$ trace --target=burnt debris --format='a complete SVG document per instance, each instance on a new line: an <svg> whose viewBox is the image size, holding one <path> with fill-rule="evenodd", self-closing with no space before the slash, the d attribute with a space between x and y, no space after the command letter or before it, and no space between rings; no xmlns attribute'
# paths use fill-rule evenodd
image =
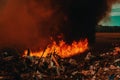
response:
<svg viewBox="0 0 120 80"><path fill-rule="evenodd" d="M9 52L6 51L0 52L0 79L5 80L39 80L62 79L60 80L67 79L71 80L76 79L80 80L91 79L95 80L102 79L113 79L117 80L120 79L120 55L119 57L120 51L120 47L115 47L115 48L105 53L98 54L97 56L92 53L94 52L86 52L85 57L80 61L74 58L65 58L67 59L61 58L57 55L53 53L52 53L46 57L39 58L39 57L32 56L28 55L24 57L23 57L17 53L9 55L8 56ZM11 50L13 51L9 53L14 53L14 50Z"/></svg>

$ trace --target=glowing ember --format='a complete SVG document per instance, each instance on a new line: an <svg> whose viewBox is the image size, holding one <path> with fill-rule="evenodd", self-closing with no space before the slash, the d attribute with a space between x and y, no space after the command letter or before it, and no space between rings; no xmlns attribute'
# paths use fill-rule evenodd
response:
<svg viewBox="0 0 120 80"><path fill-rule="evenodd" d="M54 53L58 55L63 58L70 57L81 53L88 49L88 40L86 39L82 41L83 40L81 40L77 42L75 41L70 45L66 44L64 41L60 41L58 45L55 41L51 44L53 45L48 45L45 51L33 52L30 52L30 56L34 56L41 57L41 56L45 57L49 54ZM26 56L27 54L27 50L25 51L23 56ZM42 53L44 52L44 54Z"/></svg>

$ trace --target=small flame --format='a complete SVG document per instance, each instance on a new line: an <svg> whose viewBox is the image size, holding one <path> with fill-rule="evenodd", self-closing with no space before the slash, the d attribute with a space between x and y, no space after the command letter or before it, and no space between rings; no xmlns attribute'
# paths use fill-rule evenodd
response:
<svg viewBox="0 0 120 80"><path fill-rule="evenodd" d="M50 45L48 45L45 51L41 50L38 52L30 52L30 56L42 57L40 56L45 57L48 55L52 53L54 53L58 55L62 58L65 58L73 56L81 53L87 50L88 48L88 41L86 38L85 40L81 40L77 42L75 41L70 45L65 43L62 39L59 43L58 45L54 40L53 43ZM28 51L26 49L23 56L27 56Z"/></svg>

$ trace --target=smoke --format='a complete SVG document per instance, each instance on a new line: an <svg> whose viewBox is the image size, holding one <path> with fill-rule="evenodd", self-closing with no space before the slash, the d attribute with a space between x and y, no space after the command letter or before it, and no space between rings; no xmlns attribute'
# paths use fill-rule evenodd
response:
<svg viewBox="0 0 120 80"><path fill-rule="evenodd" d="M58 32L63 33L66 39L70 40L80 39L81 36L85 35L86 38L86 34L88 38L94 38L90 35L94 35L95 31L94 30L97 23L106 16L109 15L110 9L111 11L112 4L114 4L117 0L71 0L0 0L0 48L7 47L25 48L29 48L34 49L44 47L49 43L51 42L50 38L48 37L53 36L55 36Z"/></svg>
<svg viewBox="0 0 120 80"><path fill-rule="evenodd" d="M101 21L103 19L105 20L103 21L108 21L109 19L112 8L112 5L116 3L119 3L120 1L120 0L104 0L101 6L99 7L97 15L97 23Z"/></svg>
<svg viewBox="0 0 120 80"><path fill-rule="evenodd" d="M63 5L67 8L64 8L65 13L67 16L68 22L67 20L67 25L66 29L64 29L63 33L65 34L65 37L67 41L79 40L79 39L87 37L89 42L90 43L94 43L95 41L95 33L96 25L104 18L108 18L111 11L112 5L120 1L118 0L66 0L62 3L64 3ZM67 28L67 31L64 31L66 30Z"/></svg>
<svg viewBox="0 0 120 80"><path fill-rule="evenodd" d="M52 34L53 32L58 30L58 26L57 28L59 22L61 13L55 14L57 11L58 10L54 8L51 0L16 0L1 0L1 4L5 4L0 6L0 46L1 48L6 47L15 47L30 48L43 47L49 43L50 42L50 38L49 38Z"/></svg>

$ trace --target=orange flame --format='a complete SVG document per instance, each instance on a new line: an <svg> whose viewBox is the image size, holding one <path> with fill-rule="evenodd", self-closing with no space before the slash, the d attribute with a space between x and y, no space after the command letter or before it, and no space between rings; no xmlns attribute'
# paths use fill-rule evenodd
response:
<svg viewBox="0 0 120 80"><path fill-rule="evenodd" d="M38 52L30 52L30 56L42 57L40 56L45 57L49 54L54 53L58 55L62 58L65 58L73 56L81 53L88 49L88 40L86 39L82 41L83 40L81 40L77 42L75 41L70 45L66 44L63 40L59 42L59 43L58 45L55 41L51 44L53 45L48 45L45 51L42 51L42 50ZM25 51L23 56L27 56L27 50Z"/></svg>

